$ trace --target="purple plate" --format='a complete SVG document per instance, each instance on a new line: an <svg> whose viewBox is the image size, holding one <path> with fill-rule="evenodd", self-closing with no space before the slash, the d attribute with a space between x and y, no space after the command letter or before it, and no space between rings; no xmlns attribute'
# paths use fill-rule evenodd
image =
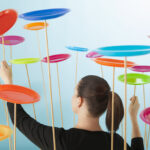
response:
<svg viewBox="0 0 150 150"><path fill-rule="evenodd" d="M150 66L134 66L130 68L129 69L136 72L150 72Z"/></svg>
<svg viewBox="0 0 150 150"><path fill-rule="evenodd" d="M87 54L86 55L87 58L98 58L104 56L102 55L101 55L94 51L92 51Z"/></svg>
<svg viewBox="0 0 150 150"><path fill-rule="evenodd" d="M23 37L19 36L4 36L4 45L16 45L21 43L24 42L25 39ZM2 44L2 37L0 37L0 44Z"/></svg>

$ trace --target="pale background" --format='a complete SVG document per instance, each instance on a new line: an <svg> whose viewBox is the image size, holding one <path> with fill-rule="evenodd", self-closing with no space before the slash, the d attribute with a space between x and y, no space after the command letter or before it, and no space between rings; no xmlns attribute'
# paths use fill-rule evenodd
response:
<svg viewBox="0 0 150 150"><path fill-rule="evenodd" d="M50 54L63 53L68 53L72 55L71 59L68 60L59 64L59 68L61 89L62 103L63 107L64 127L67 129L73 127L73 114L71 108L71 96L72 98L75 82L75 52L67 50L64 46L81 46L89 48L91 50L103 46L125 44L150 44L150 39L146 38L150 33L150 4L149 0L95 0L45 0L8 0L2 1L0 5L1 10L12 8L17 10L19 14L30 11L35 10L53 8L70 8L71 12L63 17L53 20L48 21L49 25L48 30ZM19 18L15 26L5 35L18 35L22 36L26 39L24 43L13 47L13 58L39 57L36 37L36 33L33 31L28 31L23 29L23 25L24 25L30 22L20 19ZM41 101L35 105L36 108L37 120L43 124L47 124L42 82L42 78L40 68L40 63L29 65L29 72L32 88L41 95ZM92 74L100 76L100 66L85 57L85 53L80 53L79 57L78 80L79 80L86 75ZM56 64L51 64L52 80L52 87L54 107L55 126L61 127L61 123L59 105L58 88L56 72ZM28 87L27 78L24 65L13 65L13 75L14 83ZM33 144L17 130L17 149L25 150L27 149L34 150L39 149ZM117 81L117 76L124 73L124 69L116 69L116 74L115 91L119 93L123 99L124 93L124 84ZM133 57L128 59L134 61L138 64L149 65L149 59L150 55L145 55L147 56ZM42 57L46 56L46 46L44 30L40 31L40 36L42 52ZM112 68L104 67L104 78L112 85ZM0 102L0 124L6 124L6 121L2 102ZM128 119L127 126L127 140L130 145L131 139L131 125L129 115L127 115ZM49 111L50 109L50 103L48 82L47 65L44 64L46 84L47 86L47 93L49 105ZM143 108L143 101L142 86L138 86L137 91L141 105L140 112ZM146 106L148 107L150 103L150 85L145 85L146 93ZM8 150L8 140L0 142L0 150ZM23 105L26 111L33 116L32 105ZM128 86L128 106L130 97L133 95L133 86ZM143 136L144 133L144 123L139 119L140 128ZM103 128L105 131L105 115L100 121ZM7 60L9 60L9 47L5 47L6 49ZM0 58L2 61L2 46ZM118 133L120 133L119 129Z"/></svg>

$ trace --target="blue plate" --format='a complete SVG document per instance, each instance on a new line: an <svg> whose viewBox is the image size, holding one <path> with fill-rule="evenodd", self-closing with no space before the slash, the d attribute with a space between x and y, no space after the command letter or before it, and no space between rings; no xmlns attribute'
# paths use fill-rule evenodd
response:
<svg viewBox="0 0 150 150"><path fill-rule="evenodd" d="M19 15L19 18L23 18L23 19L32 21L45 20L57 18L62 16L69 12L71 10L64 8L57 8L53 9L39 10L30 12Z"/></svg>
<svg viewBox="0 0 150 150"><path fill-rule="evenodd" d="M65 47L68 48L70 50L77 51L84 52L88 51L88 48L76 47L70 46Z"/></svg>
<svg viewBox="0 0 150 150"><path fill-rule="evenodd" d="M123 45L119 46L115 46L103 47L97 49L96 52L102 55L109 56L122 56L120 57L127 56L132 56L145 55L149 53L150 53L150 46L144 45Z"/></svg>

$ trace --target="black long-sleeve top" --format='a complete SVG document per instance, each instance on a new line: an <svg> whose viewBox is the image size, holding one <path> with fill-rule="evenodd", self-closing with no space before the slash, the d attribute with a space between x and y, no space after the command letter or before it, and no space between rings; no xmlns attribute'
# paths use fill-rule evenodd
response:
<svg viewBox="0 0 150 150"><path fill-rule="evenodd" d="M59 150L110 150L111 148L111 134L103 131L89 131L81 129L73 128L66 130L62 128L59 128L55 127L56 145L56 149ZM53 140L52 127L41 124L29 116L24 110L21 105L17 105L17 123L16 125L19 130L31 141L36 145L43 150L53 150ZM143 139L138 137L139 138L133 138L131 142L131 148L127 143L127 150L144 150ZM123 147L124 141L121 136L115 133L114 136L114 150L123 150ZM8 108L9 112L12 122L14 122L14 104L8 103Z"/></svg>

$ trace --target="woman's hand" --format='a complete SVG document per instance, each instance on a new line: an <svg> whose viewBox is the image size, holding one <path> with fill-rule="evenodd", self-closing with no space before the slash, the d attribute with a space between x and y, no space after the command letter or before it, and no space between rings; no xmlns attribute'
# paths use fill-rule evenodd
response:
<svg viewBox="0 0 150 150"><path fill-rule="evenodd" d="M138 101L138 97L137 96L133 96L130 100L131 100L131 103L129 107L129 111L132 125L132 138L142 137L141 136L141 135L137 119L137 116L140 105Z"/></svg>
<svg viewBox="0 0 150 150"><path fill-rule="evenodd" d="M0 70L0 76L2 80L3 80L5 84L12 84L12 70L10 66L8 65L6 61L2 61L1 63Z"/></svg>
<svg viewBox="0 0 150 150"><path fill-rule="evenodd" d="M137 116L140 105L138 101L138 97L137 96L133 96L133 98L132 96L130 100L131 102L129 107L129 111L131 119L132 120L133 119L137 119Z"/></svg>

